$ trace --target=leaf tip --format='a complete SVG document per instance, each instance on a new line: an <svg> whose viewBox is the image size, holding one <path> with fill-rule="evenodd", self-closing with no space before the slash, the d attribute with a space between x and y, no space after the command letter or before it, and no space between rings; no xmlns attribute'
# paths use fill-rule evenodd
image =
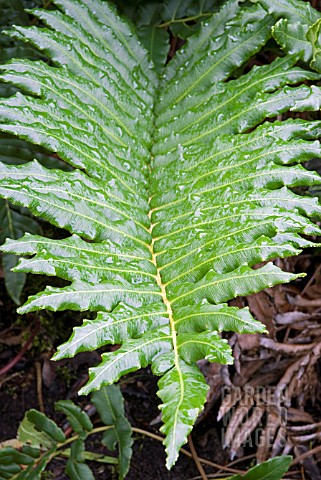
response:
<svg viewBox="0 0 321 480"><path fill-rule="evenodd" d="M25 305L22 306L17 309L17 313L20 315L22 315L26 313L27 313L28 310L27 309Z"/></svg>
<svg viewBox="0 0 321 480"><path fill-rule="evenodd" d="M79 397L80 396L85 396L87 395L92 391L89 389L88 388L85 384L85 386L81 388L78 392Z"/></svg>

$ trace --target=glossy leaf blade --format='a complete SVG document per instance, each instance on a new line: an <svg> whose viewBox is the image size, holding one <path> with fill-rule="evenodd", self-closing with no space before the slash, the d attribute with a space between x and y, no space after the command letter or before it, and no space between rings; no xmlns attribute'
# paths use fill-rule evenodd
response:
<svg viewBox="0 0 321 480"><path fill-rule="evenodd" d="M71 453L69 458L66 464L66 473L71 480L94 480L93 474L89 466L84 463L85 461L83 457L83 453L85 449L84 442L80 439L78 439L71 444Z"/></svg>
<svg viewBox="0 0 321 480"><path fill-rule="evenodd" d="M57 311L66 309L97 312L97 317L76 328L70 340L60 347L55 359L112 344L120 345L117 350L103 353L101 364L91 369L89 383L80 390L84 395L117 381L121 376L148 365L158 374L169 468L173 464L206 398L207 386L195 363L201 358L230 364L231 352L218 333L225 330L246 333L266 331L245 309L237 310L224 304L237 296L243 296L280 283L299 280L302 275L282 271L272 263L274 258L294 255L315 244L308 237L321 234L315 222L321 215L319 202L298 191L320 183L319 175L305 168L306 162L320 156L321 122L281 117L304 112L317 112L321 105L320 75L301 60L310 61L309 41L318 49L318 12L301 0L263 1L243 4L228 2L199 28L159 75L131 25L118 15L112 6L99 0L55 0L58 10L33 12L47 27L16 27L10 36L35 47L51 61L14 60L3 68L2 79L23 91L0 102L0 129L53 151L73 169L47 168L35 161L21 166L4 166L0 174L0 196L18 204L29 207L34 214L68 230L64 240L52 240L36 235L25 235L20 241L8 240L1 251L24 256L14 271L58 276L69 283L64 288L51 287L31 297L18 312L25 313L45 308ZM248 61L270 40L274 25L274 35L293 32L299 41L292 51L286 37L280 42L286 52L269 64L248 68ZM75 476L83 467L80 443L70 464ZM164 13L172 14L173 3L167 1ZM311 38L300 38L312 25Z"/></svg>
<svg viewBox="0 0 321 480"><path fill-rule="evenodd" d="M88 432L90 432L93 428L92 422L88 416L79 406L74 404L71 400L59 400L55 405L55 409L65 414L71 426L75 433L79 434L80 438L85 438Z"/></svg>
<svg viewBox="0 0 321 480"><path fill-rule="evenodd" d="M160 407L162 411L162 418L164 425L160 430L167 436L163 443L166 447L167 457L167 467L171 468L176 461L178 454L179 448L185 443L199 412L200 412L204 405L208 388L203 376L196 366L187 364L181 359L173 369L169 370L158 382L159 390L158 395L161 399L163 403Z"/></svg>
<svg viewBox="0 0 321 480"><path fill-rule="evenodd" d="M114 352L102 354L102 363L97 367L90 368L89 382L80 390L79 394L87 394L93 390L97 390L104 385L108 385L117 381L121 376L125 374L147 366L152 363L157 356L171 352L172 348L171 336L168 328L161 327L145 334L142 338L128 340L123 343L122 347Z"/></svg>

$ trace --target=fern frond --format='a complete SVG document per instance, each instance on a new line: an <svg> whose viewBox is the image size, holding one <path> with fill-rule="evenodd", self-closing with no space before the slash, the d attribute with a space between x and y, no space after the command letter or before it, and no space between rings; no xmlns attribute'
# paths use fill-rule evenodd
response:
<svg viewBox="0 0 321 480"><path fill-rule="evenodd" d="M43 472L54 457L59 456L68 458L65 468L66 475L72 480L94 480L93 473L85 461L98 459L105 463L118 464L119 480L123 480L128 472L132 451L131 426L125 416L123 398L118 386L112 385L93 393L92 401L95 405L105 427L94 428L89 416L70 400L62 400L55 403L55 409L65 415L75 435L67 439L62 429L52 420L42 413L33 409L27 412L19 427L15 447L3 445L0 451L0 478L26 480L41 480ZM110 450L114 450L117 444L119 452L118 459L104 455L96 455L85 450L85 442L88 436L103 432L102 444L107 446ZM64 448L70 444L71 448Z"/></svg>
<svg viewBox="0 0 321 480"><path fill-rule="evenodd" d="M88 393L116 381L125 374L151 364L154 373L161 376L159 388L169 469L174 463L179 451L206 399L207 385L195 362L203 358L220 363L232 363L231 349L217 332L232 331L243 333L265 332L265 327L255 320L247 309L237 309L226 304L230 299L298 278L302 275L284 272L268 261L297 254L305 247L314 245L306 236L321 234L313 219L320 217L321 207L315 199L295 193L292 188L320 184L320 177L300 164L321 155L319 141L321 122L296 119L273 121L284 112L317 111L320 107L320 87L313 84L321 75L297 65L298 55L286 55L241 75L239 69L271 38L271 28L275 22L272 3L268 14L265 2L247 7L229 1L192 36L158 77L133 28L107 4L96 0L55 0L60 10L34 12L49 28L17 28L10 34L37 47L51 59L51 66L41 61L14 60L6 64L1 78L25 91L0 102L0 129L52 150L75 170L47 169L36 161L20 166L4 166L0 175L0 195L14 203L28 207L32 213L70 232L71 236L62 240L51 240L27 233L20 241L8 240L2 251L25 256L14 271L54 275L70 282L65 288L51 288L31 297L19 311L24 313L41 309L97 311L97 317L76 328L70 340L59 348L54 358L59 359L109 344L122 344L117 351L103 354L101 364L90 370L90 380L80 393ZM284 0L283 4L303 6L301 1Z"/></svg>
<svg viewBox="0 0 321 480"><path fill-rule="evenodd" d="M272 32L273 36L286 53L297 53L305 62L310 62L311 67L320 71L314 60L314 45L311 36L311 29L320 22L321 14L311 6L310 2L298 2L298 0L283 0L279 1L271 0L251 0L251 1L260 3L273 18L279 21L272 27Z"/></svg>

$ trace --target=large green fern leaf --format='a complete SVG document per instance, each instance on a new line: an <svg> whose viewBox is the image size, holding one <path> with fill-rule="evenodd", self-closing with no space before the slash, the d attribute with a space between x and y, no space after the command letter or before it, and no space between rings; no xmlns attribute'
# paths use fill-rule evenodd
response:
<svg viewBox="0 0 321 480"><path fill-rule="evenodd" d="M320 177L299 164L321 155L318 139L321 132L321 122L296 119L265 122L285 112L314 111L320 108L320 87L308 85L321 76L297 65L297 57L288 55L231 80L226 80L269 41L274 20L260 4L239 7L236 1L229 2L192 37L168 65L159 79L134 31L109 5L98 0L55 0L60 10L34 12L49 28L15 28L10 34L37 47L51 59L51 66L41 61L14 60L4 67L3 79L24 90L0 104L1 130L46 147L74 167L74 171L48 170L36 161L22 166L3 166L0 178L0 194L11 202L28 207L33 214L69 231L72 235L60 241L27 234L20 241L9 240L1 250L26 256L14 270L59 276L71 283L63 288L50 288L28 299L20 314L41 309L97 311L97 317L76 328L70 340L58 349L55 359L67 357L108 344L122 344L117 351L103 354L101 364L91 369L89 382L80 392L84 394L118 380L122 375L148 365L160 376L159 389L169 467L174 464L179 451L206 399L207 385L195 362L201 359L223 363L232 363L231 349L218 332L231 330L242 333L264 332L264 327L252 317L248 310L228 306L226 302L238 295L246 295L276 284L294 280L300 275L284 272L267 261L297 254L304 247L313 245L306 236L320 234L320 229L309 219L320 216L321 208L316 200L293 192L292 188L320 183Z"/></svg>

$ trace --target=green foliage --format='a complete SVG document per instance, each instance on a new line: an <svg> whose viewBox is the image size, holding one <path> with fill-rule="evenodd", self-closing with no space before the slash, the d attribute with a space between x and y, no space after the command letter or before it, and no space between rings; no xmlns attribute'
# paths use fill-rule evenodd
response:
<svg viewBox="0 0 321 480"><path fill-rule="evenodd" d="M12 24L21 25L29 25L29 20L27 15L20 0L14 0L9 2L6 0L0 0L0 9L1 13L0 22L0 63L5 62L16 56L27 58L36 59L41 58L36 49L17 40L13 40L3 33L4 30L11 28ZM25 141L6 134L0 134L0 162L17 165L36 159L49 168L65 168L62 162L46 154L44 150ZM18 209L12 206L8 201L0 200L0 245L4 242L6 238L19 239L25 232L34 233L40 233L40 229L39 225L35 220L31 218L27 209ZM2 265L6 288L10 296L17 305L21 303L20 297L26 281L26 274L21 272L13 272L10 270L18 264L18 258L12 254L4 254L2 257ZM9 97L18 91L12 85L0 82L0 97Z"/></svg>
<svg viewBox="0 0 321 480"><path fill-rule="evenodd" d="M48 168L61 168L68 171L68 166L63 164L60 160L48 155L40 148L32 145L25 141L16 138L12 136L4 134L0 136L0 162L9 165L17 165L26 163L31 160L36 159ZM6 200L0 199L0 245L4 242L6 238L17 239L23 236L26 232L36 234L41 232L40 225L31 216L27 209L16 207ZM7 291L16 304L21 304L20 296L26 281L26 274L22 272L13 272L12 269L18 264L18 256L8 253L2 255L2 266L4 274L5 284Z"/></svg>
<svg viewBox="0 0 321 480"><path fill-rule="evenodd" d="M203 21L207 19L215 12L217 12L226 0L168 0L124 2L120 0L114 0L120 11L133 20L137 27L137 32L140 39L147 50L149 59L153 61L157 71L161 71L170 49L170 36L185 39L199 31Z"/></svg>
<svg viewBox="0 0 321 480"><path fill-rule="evenodd" d="M1 14L0 25L0 63L7 61L14 56L21 56L24 52L27 56L33 50L21 44L14 44L2 31L14 24L28 25L28 16L24 11L20 0L15 0L9 4L6 0L0 0L0 7ZM0 245L8 237L16 239L22 236L25 232L38 233L38 224L23 214L12 209L11 205L6 200L0 200ZM18 263L18 259L15 255L9 254L4 254L2 260L2 264L7 291L16 304L20 304L20 296L26 280L26 274L22 273L14 273L10 271ZM4 135L0 135L0 160L11 164L11 155L13 158L12 163L19 163L19 151L10 141L10 137ZM8 97L17 90L10 85L5 84L0 82L0 95ZM19 139L14 141L22 143Z"/></svg>
<svg viewBox="0 0 321 480"><path fill-rule="evenodd" d="M283 475L287 472L289 467L292 460L292 456L285 456L280 457L276 457L269 460L253 467L244 475L235 475L226 480L278 480L282 479Z"/></svg>
<svg viewBox="0 0 321 480"><path fill-rule="evenodd" d="M67 309L98 312L97 317L76 328L70 340L59 348L55 358L60 359L110 344L121 344L118 350L103 354L101 364L91 369L89 382L79 393L85 394L115 382L123 375L149 365L160 378L159 385L168 468L172 466L206 399L207 385L196 363L202 358L228 364L232 363L231 349L220 335L221 330L245 333L264 332L265 328L252 317L248 309L239 310L226 304L231 299L299 278L303 275L285 272L271 263L274 258L295 255L305 247L315 245L306 237L320 234L320 230L311 220L320 217L321 208L317 200L294 193L293 187L308 187L319 183L321 177L300 165L320 155L321 122L289 118L284 121L275 121L276 117L287 112L317 111L320 107L320 87L314 84L321 76L298 63L302 51L278 57L269 64L254 67L236 79L233 74L248 62L271 38L273 25L282 18L299 27L295 15L283 12L294 5L308 26L321 16L299 0L238 5L236 1L226 2L218 13L208 18L165 68L165 55L157 59L157 71L139 40L135 28L117 14L114 8L97 0L55 0L58 10L32 12L49 28L15 27L9 36L36 47L52 61L50 65L41 61L13 60L3 67L2 80L24 91L0 102L0 129L54 152L75 170L47 169L37 161L18 166L4 165L0 177L0 195L15 204L28 207L33 214L67 230L72 235L60 241L27 234L20 240L8 240L1 251L26 256L13 271L57 276L71 283L63 288L48 287L45 291L31 297L18 311L24 313L45 309L59 311ZM82 457L82 448L79 442L71 451L69 472L76 471ZM122 445L123 457L128 458L129 443Z"/></svg>
<svg viewBox="0 0 321 480"><path fill-rule="evenodd" d="M311 43L312 48L312 52L311 54L312 58L311 63L310 62L311 67L320 72L321 70L321 57L320 59L321 51L321 41L320 32L321 18L319 18L309 29L306 35L307 40Z"/></svg>
<svg viewBox="0 0 321 480"><path fill-rule="evenodd" d="M59 456L68 458L66 465L66 474L72 480L95 480L93 475L85 460L94 460L105 463L118 464L119 476L120 480L124 478L128 470L131 456L131 427L124 415L124 406L121 393L118 386L108 386L93 394L93 400L106 428L94 429L90 419L87 414L70 400L61 400L55 404L57 410L64 413L75 434L72 438L67 438L62 430L58 427L56 423L43 414L35 410L28 410L18 430L19 448L7 447L0 449L0 480L10 479L23 480L40 480L42 473L53 458ZM113 450L118 444L119 459L104 455L96 455L85 451L85 441L89 435L104 431L102 443L111 449L106 438L113 438ZM65 447L71 444L71 448Z"/></svg>
<svg viewBox="0 0 321 480"><path fill-rule="evenodd" d="M28 16L24 10L20 0L13 0L9 2L6 0L0 0L0 9L1 13L0 22L0 63L7 61L16 56L23 56L33 58L38 57L36 50L19 42L13 42L2 32L10 27L14 24L19 25L29 25ZM2 85L0 85L0 91L1 95L7 95L9 88Z"/></svg>
<svg viewBox="0 0 321 480"><path fill-rule="evenodd" d="M92 393L92 400L101 418L105 425L112 426L113 428L106 430L101 441L109 450L115 450L116 445L118 445L118 461L120 478L124 478L128 472L130 460L132 452L131 446L132 448L131 428L130 424L124 415L124 402L119 388L115 385L111 385L108 387ZM109 408L105 408L107 404Z"/></svg>
<svg viewBox="0 0 321 480"><path fill-rule="evenodd" d="M298 54L301 59L306 62L310 62L310 66L318 71L321 71L318 59L319 51L319 45L318 34L321 17L319 13L310 5L310 2L303 2L298 6L297 0L252 0L250 1L258 2L272 15L274 19L279 21L272 27L272 32L275 39L286 52Z"/></svg>

